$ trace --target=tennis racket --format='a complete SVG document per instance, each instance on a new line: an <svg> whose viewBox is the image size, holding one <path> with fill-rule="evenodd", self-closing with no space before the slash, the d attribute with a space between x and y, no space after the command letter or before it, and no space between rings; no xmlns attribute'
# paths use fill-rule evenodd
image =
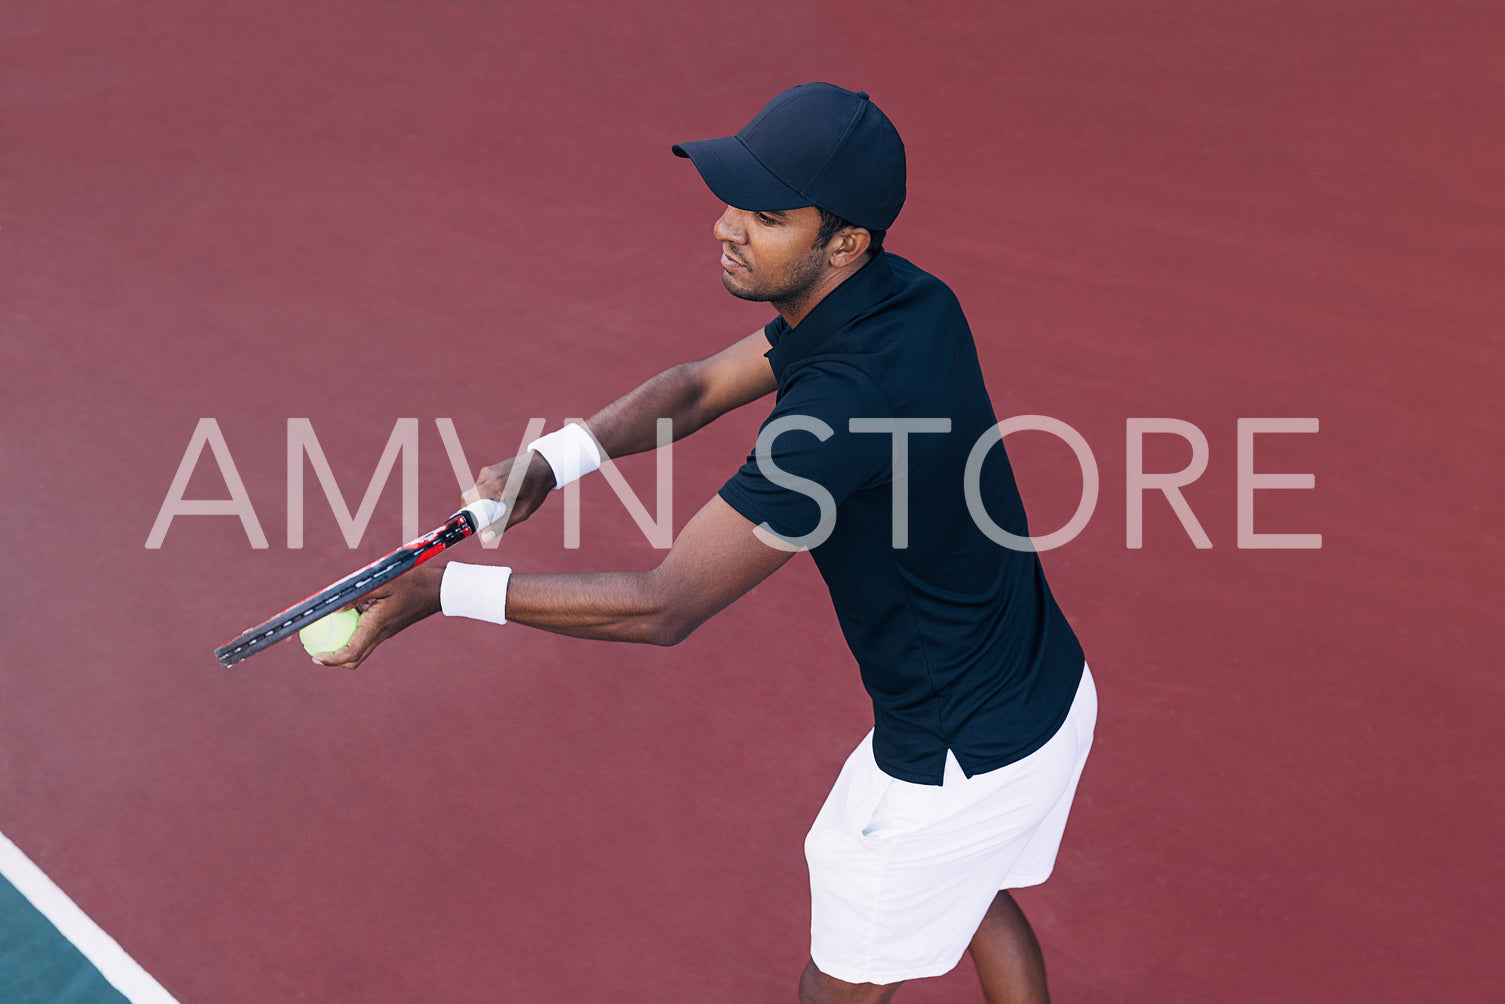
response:
<svg viewBox="0 0 1505 1004"><path fill-rule="evenodd" d="M309 624L367 594L502 518L506 511L505 504L483 498L466 506L433 531L409 542L262 623L245 631L215 649L215 654L222 666L229 667L297 632Z"/></svg>

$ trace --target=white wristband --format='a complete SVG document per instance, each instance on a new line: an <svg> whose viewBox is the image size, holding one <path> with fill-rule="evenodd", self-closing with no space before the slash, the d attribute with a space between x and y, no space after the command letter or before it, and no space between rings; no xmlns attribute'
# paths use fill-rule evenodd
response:
<svg viewBox="0 0 1505 1004"><path fill-rule="evenodd" d="M549 464L556 477L556 488L560 488L599 468L602 459L600 450L590 433L579 424L571 423L528 444L527 450L541 454Z"/></svg>
<svg viewBox="0 0 1505 1004"><path fill-rule="evenodd" d="M441 582L441 609L445 615L467 617L499 624L506 624L506 597L512 569L506 566L474 565L451 561L446 567Z"/></svg>

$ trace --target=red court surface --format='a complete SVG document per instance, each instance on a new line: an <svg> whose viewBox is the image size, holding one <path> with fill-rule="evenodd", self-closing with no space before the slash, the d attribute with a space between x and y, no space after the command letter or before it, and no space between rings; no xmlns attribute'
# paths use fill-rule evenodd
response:
<svg viewBox="0 0 1505 1004"><path fill-rule="evenodd" d="M1000 416L1049 415L1082 433L1100 470L1100 498L1087 529L1046 558L1053 586L1087 647L1103 702L1096 744L1053 880L1019 896L1041 936L1059 1002L1501 1000L1502 677L1498 666L1505 242L1504 13L1495 3L1196 2L647 4L445 2L204 4L10 0L0 21L0 327L5 363L0 521L11 567L0 617L0 828L184 1004L288 1002L788 1002L809 946L802 835L871 713L812 564L802 556L675 649L632 648L436 619L391 642L356 674L315 669L291 643L223 671L213 646L403 539L400 463L352 550L306 460L302 549L288 547L288 420L308 418L353 512L399 419L416 418L420 523L448 516L459 492L436 420L450 419L472 469L514 453L529 419L586 414L662 367L716 350L771 316L723 292L710 225L721 208L670 143L731 132L784 86L819 78L870 91L905 134L912 194L888 246L948 280L968 310ZM652 566L659 556L599 477L586 484L581 548L565 549L560 507L511 533L490 559L537 571ZM1128 421L1174 418L1204 433L1210 461L1183 495L1213 546L1199 550L1160 492L1144 494L1143 547L1126 547ZM214 418L269 545L257 550L233 516L178 516L157 549L145 545L197 425ZM1320 431L1255 436L1254 471L1314 474L1315 489L1254 492L1257 532L1321 534L1321 549L1239 548L1239 418L1317 418ZM673 523L680 527L743 458L766 407L755 404L674 449ZM1060 439L1028 431L1007 439L1038 533L1066 523L1082 490L1077 460ZM901 990L902 1002L980 1001L967 962L949 976ZM1147 435L1144 470L1169 474L1189 463L1186 439ZM211 452L203 452L187 497L229 497ZM651 458L622 467L653 510Z"/></svg>

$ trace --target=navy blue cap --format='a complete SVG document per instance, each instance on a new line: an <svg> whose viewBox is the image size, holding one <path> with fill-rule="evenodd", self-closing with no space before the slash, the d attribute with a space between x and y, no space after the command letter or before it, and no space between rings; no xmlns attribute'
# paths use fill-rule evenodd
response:
<svg viewBox="0 0 1505 1004"><path fill-rule="evenodd" d="M906 195L906 169L903 143L892 123L866 94L819 82L799 85L777 95L734 136L677 144L672 148L675 155L690 158L712 192L729 205L746 210L771 211L817 206L869 230L887 230L900 212Z"/></svg>

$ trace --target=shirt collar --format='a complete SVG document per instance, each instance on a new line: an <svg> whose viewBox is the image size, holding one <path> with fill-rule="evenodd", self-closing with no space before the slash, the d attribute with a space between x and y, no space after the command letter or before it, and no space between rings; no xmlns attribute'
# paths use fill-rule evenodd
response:
<svg viewBox="0 0 1505 1004"><path fill-rule="evenodd" d="M844 327L887 294L893 279L887 252L881 252L866 263L857 273L846 280L825 296L796 327L791 328L782 317L775 318L765 330L772 346L766 353L779 384L783 384L790 369L804 358L814 354L831 335Z"/></svg>

